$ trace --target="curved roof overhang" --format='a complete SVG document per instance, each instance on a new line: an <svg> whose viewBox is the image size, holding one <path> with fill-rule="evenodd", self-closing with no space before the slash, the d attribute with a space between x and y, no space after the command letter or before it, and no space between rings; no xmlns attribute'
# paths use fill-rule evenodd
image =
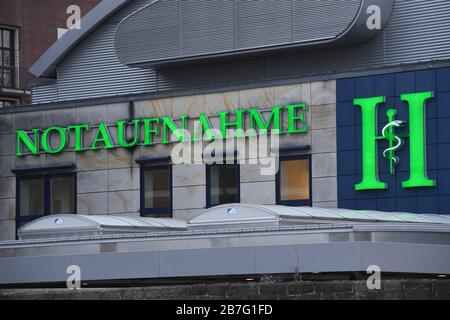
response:
<svg viewBox="0 0 450 320"><path fill-rule="evenodd" d="M230 1L190 2L156 0L143 8L123 19L117 28L115 39L115 48L118 58L126 65L134 67L151 68L177 63L184 63L253 54L322 46L341 45L356 45L366 42L381 33L390 20L395 0L353 0L339 1L303 0L268 1L260 3L237 0ZM381 20L380 28L368 28L368 21L373 13L378 7Z"/></svg>
<svg viewBox="0 0 450 320"><path fill-rule="evenodd" d="M158 56L152 56L147 48L155 48L156 44L149 37L152 27L152 22L144 19L145 23L141 20L136 22L134 18L146 13L152 12L162 1L156 0L124 19L119 25L116 32L115 43L116 53L119 59L126 65L136 67L153 67L173 63L181 63L189 61L199 61L213 58L230 57L246 54L264 52L270 52L302 47L311 47L321 45L335 45L364 43L379 34L388 23L392 12L395 0L348 0L347 3L353 3L356 7L353 16L346 16L346 22L345 27L333 36L322 38L303 38L299 41L294 41L266 43L249 47L244 45L241 47L223 48L216 50L208 48L208 43L202 51L184 54L180 52L177 56L169 53ZM84 39L108 18L133 0L104 0L81 19L81 28L69 30L64 36L53 44L38 60L30 69L31 73L38 77L51 78L56 77L56 69L58 65L65 57L70 52ZM372 30L367 28L368 8L372 5L377 5L381 10L381 28ZM195 24L197 19L192 17L191 21ZM146 34L141 32L147 30ZM135 42L130 44L130 40Z"/></svg>

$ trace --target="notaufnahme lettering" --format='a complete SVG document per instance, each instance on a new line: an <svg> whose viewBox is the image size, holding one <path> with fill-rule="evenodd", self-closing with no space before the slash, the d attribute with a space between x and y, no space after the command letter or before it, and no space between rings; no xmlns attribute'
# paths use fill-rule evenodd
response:
<svg viewBox="0 0 450 320"><path fill-rule="evenodd" d="M259 109L255 108L220 112L218 114L220 121L220 128L215 128L211 125L210 116L203 113L197 118L193 119L186 115L182 115L176 119L169 117L149 118L133 120L123 120L110 125L103 123L93 126L86 124L71 125L66 127L52 127L45 129L17 130L17 156L22 157L28 155L38 155L42 153L57 154L66 151L80 152L90 150L125 148L131 148L139 145L148 146L159 144L169 144L175 142L196 141L211 141L217 139L225 139L230 137L230 129L236 133L231 137L244 137L247 129L253 129L258 133L286 134L305 133L309 130L306 120L306 112L309 107L305 104L296 104L285 106L276 106L272 108L270 114L266 120ZM191 135L187 135L190 121L194 121L194 131ZM287 129L283 130L283 115L287 116ZM74 143L69 150L70 135L74 136ZM91 136L90 141L85 141L87 136ZM249 123L249 128L246 127L245 123ZM160 141L155 141L158 136ZM172 136L176 138L173 142Z"/></svg>

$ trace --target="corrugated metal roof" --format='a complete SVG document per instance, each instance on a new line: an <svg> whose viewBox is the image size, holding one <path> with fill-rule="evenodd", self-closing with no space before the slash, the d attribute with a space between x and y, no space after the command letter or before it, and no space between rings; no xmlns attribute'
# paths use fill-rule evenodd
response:
<svg viewBox="0 0 450 320"><path fill-rule="evenodd" d="M431 65L448 66L450 59L450 15L450 0L396 0L391 19L381 35L362 45L339 47L328 47L262 56L257 56L247 59L241 58L226 63L202 64L157 70L151 69L129 68L118 59L114 47L115 32L120 21L153 2L155 0L132 0L86 38L61 61L58 67L58 84L33 88L33 103L44 103L52 101L65 101L118 96L127 101L127 95L134 94L171 92L173 94L195 94L208 91L237 90L244 88L270 86L280 82L296 83L306 81L345 77L361 72L365 74L407 69L426 68L425 61ZM188 51L203 50L200 44L212 43L212 50L218 50L214 41L203 41L200 36L196 41L185 37L181 42L182 48ZM209 24L209 17L202 17L205 24ZM193 33L197 32L197 28L191 27ZM301 23L295 27L303 28Z"/></svg>
<svg viewBox="0 0 450 320"><path fill-rule="evenodd" d="M207 227L229 225L242 225L268 223L277 223L289 221L289 223L326 223L330 221L337 222L387 222L441 224L450 224L450 217L440 215L428 214L418 214L399 212L363 211L344 209L331 209L307 207L289 207L276 205L228 204L212 208L192 219L189 223L189 227Z"/></svg>
<svg viewBox="0 0 450 320"><path fill-rule="evenodd" d="M83 17L80 23L80 28L70 30L60 39L53 44L39 59L31 68L29 71L38 77L50 77L54 75L57 64L75 47L89 34L94 30L105 20L130 1L131 0L104 0Z"/></svg>
<svg viewBox="0 0 450 320"><path fill-rule="evenodd" d="M235 0L184 1L173 0L171 1L154 1L127 17L118 25L115 37L115 46L118 58L128 65L160 65L169 62L204 59L206 57L228 56L249 52L274 50L334 42L353 43L365 42L379 34L389 20L393 6L394 0L340 0L263 0L257 1ZM367 10L369 5L378 5L383 16L381 29L370 29L366 27Z"/></svg>

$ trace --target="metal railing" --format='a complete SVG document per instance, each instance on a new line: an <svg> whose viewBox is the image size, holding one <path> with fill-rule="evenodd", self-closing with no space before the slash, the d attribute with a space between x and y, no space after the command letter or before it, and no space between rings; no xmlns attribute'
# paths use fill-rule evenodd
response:
<svg viewBox="0 0 450 320"><path fill-rule="evenodd" d="M350 231L354 229L354 224L348 223L318 223L312 224L302 224L286 226L240 227L232 227L220 229L201 229L181 231L162 231L134 233L122 233L102 235L87 235L60 237L33 239L0 241L0 250L15 246L35 245L44 244L59 244L77 242L94 242L126 241L139 239L142 240L151 240L169 238L173 238L182 239L187 237L230 236L241 236L255 234L283 233L321 231L327 232L330 231Z"/></svg>

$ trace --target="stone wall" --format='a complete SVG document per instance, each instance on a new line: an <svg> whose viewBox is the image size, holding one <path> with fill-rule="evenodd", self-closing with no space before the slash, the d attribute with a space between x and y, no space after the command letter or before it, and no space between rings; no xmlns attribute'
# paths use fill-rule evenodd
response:
<svg viewBox="0 0 450 320"><path fill-rule="evenodd" d="M61 289L54 289L0 290L0 300L13 299L53 299L57 300L66 299L72 300L76 299L87 300L93 299L110 300L153 300L157 299L168 300L213 300L217 299L236 300L362 300L366 299L389 300L414 300L418 299L435 300L450 300L450 280L419 280L388 280L382 281L381 290L368 290L365 281L308 281L273 283L231 283L181 285L134 288L108 289L83 289L76 291L72 291Z"/></svg>
<svg viewBox="0 0 450 320"><path fill-rule="evenodd" d="M0 114L0 240L13 239L15 234L15 176L10 170L14 167L36 167L48 165L74 163L77 171L77 214L114 214L139 215L140 168L135 160L139 158L169 156L172 149L172 145L159 145L129 149L120 149L80 152L67 152L57 155L28 156L21 158L15 157L16 150L15 131L79 124L87 124L94 126L102 122L113 124L120 120L167 116L176 118L185 113L194 119L204 112L211 117L211 122L217 126L219 111L233 110L254 107L264 110L270 110L272 106L305 103L311 106L306 116L310 129L308 134L284 135L280 137L281 146L297 145L312 145L312 196L315 207L337 207L336 133L336 81L323 81L288 86L272 87L220 93L142 101L84 107L83 106L46 111ZM206 180L205 165L173 165L173 214L175 218L188 220L206 209ZM275 176L262 176L259 171L259 165L241 165L241 203L275 204ZM71 138L71 145L76 140Z"/></svg>

